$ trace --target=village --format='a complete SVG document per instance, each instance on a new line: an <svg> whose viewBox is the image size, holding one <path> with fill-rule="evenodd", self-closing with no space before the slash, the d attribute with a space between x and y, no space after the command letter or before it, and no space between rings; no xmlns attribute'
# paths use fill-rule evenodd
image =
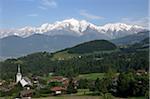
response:
<svg viewBox="0 0 150 99"><path fill-rule="evenodd" d="M13 81L9 82L10 83L6 85L5 86L6 82L5 80L1 80L0 83L0 91L2 91L6 93L9 92L16 87L22 87L18 89L21 89L17 91L19 91L19 92L17 96L16 95L16 99L21 98L21 99L24 98L28 98L30 99L34 94L35 96L35 90L38 89L47 89L47 87L49 87L48 89L49 95L47 96L53 96L65 94L67 93L67 88L69 84L69 79L65 77L61 76L53 76L52 77L53 73L50 73L51 77L47 82L43 82L43 84L39 82L40 77L34 76L31 77L31 78L24 76L21 74L20 66L19 64L18 69L15 79L16 77L16 82ZM72 83L74 87L73 89L77 90L77 81L72 79L71 83Z"/></svg>
<svg viewBox="0 0 150 99"><path fill-rule="evenodd" d="M52 73L49 73L50 77L46 80L47 81L41 80L41 77L35 76L30 77L30 78L26 76L23 76L22 72L21 74L21 69L20 65L18 65L18 69L16 73L15 82L14 81L6 82L5 80L1 80L0 83L0 87L1 95L4 94L4 93L9 95L9 93L14 93L13 96L16 99L31 99L33 97L42 97L59 96L69 94L77 93L78 88L81 88L86 89L87 87L87 83L82 81L80 83L80 79L70 78L72 79L65 77L61 76L57 76ZM111 89L112 92L116 92L116 90L114 86L117 86L118 74L115 76L114 76L112 81L113 87ZM148 73L143 70L138 70L135 74L139 76L147 74ZM86 91L79 95L85 95ZM142 84L142 81L139 81L139 84ZM85 83L85 87L84 85ZM38 93L37 91L38 89ZM80 84L82 85L79 85ZM82 86L84 87L81 87Z"/></svg>

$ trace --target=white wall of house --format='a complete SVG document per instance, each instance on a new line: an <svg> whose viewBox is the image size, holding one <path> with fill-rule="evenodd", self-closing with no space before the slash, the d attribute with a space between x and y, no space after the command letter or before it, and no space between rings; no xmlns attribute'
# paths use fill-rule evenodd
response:
<svg viewBox="0 0 150 99"><path fill-rule="evenodd" d="M55 94L61 94L61 91L55 91Z"/></svg>

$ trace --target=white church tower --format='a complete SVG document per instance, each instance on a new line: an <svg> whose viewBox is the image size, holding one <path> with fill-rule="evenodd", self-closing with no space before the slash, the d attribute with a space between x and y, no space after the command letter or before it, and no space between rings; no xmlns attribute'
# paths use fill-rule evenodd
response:
<svg viewBox="0 0 150 99"><path fill-rule="evenodd" d="M18 71L16 75L16 83L20 82L22 78L22 76L20 70L20 65L18 65Z"/></svg>

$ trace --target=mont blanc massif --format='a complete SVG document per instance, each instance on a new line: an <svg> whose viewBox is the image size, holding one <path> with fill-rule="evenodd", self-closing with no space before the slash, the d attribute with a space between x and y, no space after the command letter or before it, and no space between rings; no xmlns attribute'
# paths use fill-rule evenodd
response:
<svg viewBox="0 0 150 99"><path fill-rule="evenodd" d="M16 57L17 57L29 54L35 52L45 51L52 52L60 50L66 48L74 46L80 43L93 40L102 39L109 40L116 44L129 44L141 41L148 37L149 34L147 29L141 26L135 25L131 25L123 23L109 23L102 26L95 25L85 20L78 20L71 18L73 19L68 19L61 21L56 21L56 22L52 24L46 23L38 27L25 27L17 29L6 29L0 30L1 53L1 58Z"/></svg>

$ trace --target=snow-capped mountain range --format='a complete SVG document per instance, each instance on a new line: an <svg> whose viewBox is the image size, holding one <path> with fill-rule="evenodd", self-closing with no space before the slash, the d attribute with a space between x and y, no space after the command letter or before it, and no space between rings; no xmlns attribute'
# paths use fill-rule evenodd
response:
<svg viewBox="0 0 150 99"><path fill-rule="evenodd" d="M93 35L102 35L109 39L117 38L132 34L138 33L139 32L145 30L145 28L141 26L135 25L130 25L123 23L117 23L107 24L102 26L98 26L84 20L78 20L71 18L73 19L69 19L61 21L56 21L56 22L52 24L46 23L38 27L29 27L29 26L18 29L6 29L8 30L1 29L0 32L0 38L4 38L5 37L14 35L18 36L23 37L23 38L28 37L34 34L41 34L53 36L56 35L67 35L76 36Z"/></svg>

